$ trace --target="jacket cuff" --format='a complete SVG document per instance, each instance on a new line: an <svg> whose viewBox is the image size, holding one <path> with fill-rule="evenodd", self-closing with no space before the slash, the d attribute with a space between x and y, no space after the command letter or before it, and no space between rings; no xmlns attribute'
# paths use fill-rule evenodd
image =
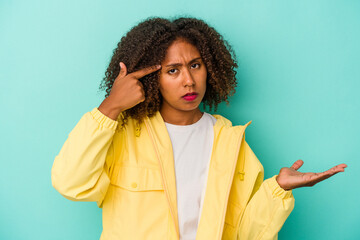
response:
<svg viewBox="0 0 360 240"><path fill-rule="evenodd" d="M90 113L95 120L101 125L107 128L109 128L113 130L116 130L117 124L118 126L118 121L112 119L108 117L98 110L99 109L95 107Z"/></svg>
<svg viewBox="0 0 360 240"><path fill-rule="evenodd" d="M287 191L280 187L277 181L276 182L276 177L279 175L276 175L271 178L267 179L267 183L274 197L278 197L284 199L292 197L292 190L289 190Z"/></svg>

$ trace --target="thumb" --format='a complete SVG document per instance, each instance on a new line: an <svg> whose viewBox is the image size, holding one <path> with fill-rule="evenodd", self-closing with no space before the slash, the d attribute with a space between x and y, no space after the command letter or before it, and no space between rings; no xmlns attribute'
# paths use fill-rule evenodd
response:
<svg viewBox="0 0 360 240"><path fill-rule="evenodd" d="M120 70L119 77L125 77L127 74L127 70L126 65L122 62L119 63L120 67Z"/></svg>
<svg viewBox="0 0 360 240"><path fill-rule="evenodd" d="M292 169L297 170L302 166L304 162L301 160L297 160L291 167Z"/></svg>

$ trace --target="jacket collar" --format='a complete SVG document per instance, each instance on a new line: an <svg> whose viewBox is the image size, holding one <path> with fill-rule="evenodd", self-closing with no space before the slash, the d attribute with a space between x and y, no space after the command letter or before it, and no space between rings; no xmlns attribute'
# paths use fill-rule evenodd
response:
<svg viewBox="0 0 360 240"><path fill-rule="evenodd" d="M230 121L219 115L213 115L217 120L214 126L214 140L207 181L205 194L201 216L199 222L196 239L213 239L217 236L215 239L220 239L223 228L224 220L226 212L227 203L238 157L240 146L245 129L251 122L247 123L246 125L233 127ZM145 119L145 124L154 146L161 170L164 189L167 197L175 228L178 238L179 236L178 218L175 171L172 145L165 123L159 111L155 116Z"/></svg>

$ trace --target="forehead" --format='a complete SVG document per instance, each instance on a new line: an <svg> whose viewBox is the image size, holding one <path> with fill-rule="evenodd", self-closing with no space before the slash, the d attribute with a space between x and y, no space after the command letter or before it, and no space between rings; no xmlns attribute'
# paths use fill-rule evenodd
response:
<svg viewBox="0 0 360 240"><path fill-rule="evenodd" d="M183 39L176 39L168 48L165 57L164 62L182 61L187 60L189 61L195 58L201 57L200 53L196 46Z"/></svg>

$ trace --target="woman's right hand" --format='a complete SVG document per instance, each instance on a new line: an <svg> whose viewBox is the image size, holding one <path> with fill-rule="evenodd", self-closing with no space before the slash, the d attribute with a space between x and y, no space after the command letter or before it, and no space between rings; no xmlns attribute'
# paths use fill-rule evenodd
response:
<svg viewBox="0 0 360 240"><path fill-rule="evenodd" d="M120 70L119 74L115 80L112 87L109 95L101 104L98 108L98 110L107 116L114 120L116 120L118 116L121 112L133 107L141 102L145 101L145 94L142 83L138 80L147 75L160 69L162 65L157 65L145 68L129 74L127 74L127 69L124 63L120 61Z"/></svg>

